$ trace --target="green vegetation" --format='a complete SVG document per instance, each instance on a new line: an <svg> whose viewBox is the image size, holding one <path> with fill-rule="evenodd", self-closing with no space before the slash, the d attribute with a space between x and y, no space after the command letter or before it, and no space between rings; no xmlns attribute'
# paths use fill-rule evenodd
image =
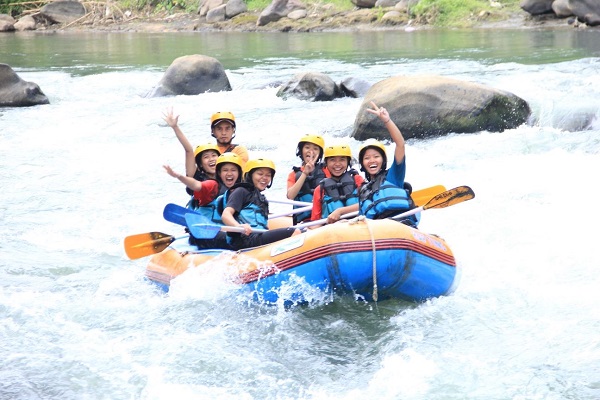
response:
<svg viewBox="0 0 600 400"><path fill-rule="evenodd" d="M481 15L487 13L493 14L499 8L517 9L519 0L420 0L410 11L411 15L416 19L418 23L427 24L443 27L466 27L472 23L469 23ZM492 6L494 2L496 7Z"/></svg>

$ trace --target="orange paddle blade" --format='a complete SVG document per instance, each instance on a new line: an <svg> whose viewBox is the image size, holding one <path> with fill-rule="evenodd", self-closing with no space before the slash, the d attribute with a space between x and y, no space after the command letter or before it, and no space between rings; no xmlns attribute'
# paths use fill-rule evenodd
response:
<svg viewBox="0 0 600 400"><path fill-rule="evenodd" d="M411 197L416 205L417 206L422 206L429 202L433 198L437 195L446 191L446 188L442 185L437 185L425 189L417 190L412 192Z"/></svg>
<svg viewBox="0 0 600 400"><path fill-rule="evenodd" d="M130 259L136 259L161 252L163 250L169 246L176 238L167 234L159 232L147 232L149 233L138 234L129 236L124 239L125 252Z"/></svg>

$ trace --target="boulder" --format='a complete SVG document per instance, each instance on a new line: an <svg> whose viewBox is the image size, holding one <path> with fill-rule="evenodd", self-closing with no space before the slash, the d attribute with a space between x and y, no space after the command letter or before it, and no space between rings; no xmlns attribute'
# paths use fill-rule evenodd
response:
<svg viewBox="0 0 600 400"><path fill-rule="evenodd" d="M306 6L299 0L273 0L271 4L264 9L259 16L257 22L257 26L262 26L266 25L271 22L277 21L286 16L293 11L298 10L305 10Z"/></svg>
<svg viewBox="0 0 600 400"><path fill-rule="evenodd" d="M377 0L351 0L352 4L360 8L371 8L375 7Z"/></svg>
<svg viewBox="0 0 600 400"><path fill-rule="evenodd" d="M366 95L355 120L352 137L361 141L370 138L389 139L389 134L379 119L375 118L366 111L372 101L388 109L391 117L400 129L406 139L439 136L450 133L470 133L482 131L500 132L506 129L516 128L526 122L532 111L526 101L511 93L479 84L445 77L428 75L418 75L416 76L398 76L386 79L373 85Z"/></svg>
<svg viewBox="0 0 600 400"><path fill-rule="evenodd" d="M319 72L306 72L297 74L287 83L280 88L276 95L286 100L291 97L309 101L330 101L337 98L344 97L342 91L334 81L328 76Z"/></svg>
<svg viewBox="0 0 600 400"><path fill-rule="evenodd" d="M207 15L206 13L206 18L207 22L212 23L217 22L221 22L226 20L226 5L224 4L219 6L208 11Z"/></svg>
<svg viewBox="0 0 600 400"><path fill-rule="evenodd" d="M364 97L372 85L370 82L353 77L348 77L343 80L339 83L339 87L346 97L359 98Z"/></svg>
<svg viewBox="0 0 600 400"><path fill-rule="evenodd" d="M41 16L54 23L68 24L84 16L86 13L85 7L80 2L71 0L59 0L48 3L41 8L40 13Z"/></svg>
<svg viewBox="0 0 600 400"><path fill-rule="evenodd" d="M242 0L229 0L226 4L226 10L225 12L226 18L230 19L240 14L247 12L248 9L246 3Z"/></svg>
<svg viewBox="0 0 600 400"><path fill-rule="evenodd" d="M600 2L597 0L555 0L552 4L552 11L559 17L577 16L578 20L585 23L590 26L600 25Z"/></svg>
<svg viewBox="0 0 600 400"><path fill-rule="evenodd" d="M203 55L190 55L180 57L174 60L161 79L158 84L147 97L157 97L177 95L196 95L202 93L210 92L231 91L231 86L222 64L215 58Z"/></svg>
<svg viewBox="0 0 600 400"><path fill-rule="evenodd" d="M36 83L25 81L17 75L13 69L8 64L0 64L0 107L21 107L38 105L43 104L49 104L49 100Z"/></svg>
<svg viewBox="0 0 600 400"><path fill-rule="evenodd" d="M552 4L554 0L521 0L519 6L525 11L533 15L537 15L549 13L552 13Z"/></svg>
<svg viewBox="0 0 600 400"><path fill-rule="evenodd" d="M221 6L225 4L225 0L203 0L201 4L198 12L200 16L206 16L210 10Z"/></svg>
<svg viewBox="0 0 600 400"><path fill-rule="evenodd" d="M16 22L14 26L15 30L20 31L35 30L37 26L36 20L30 15L28 15L21 18Z"/></svg>

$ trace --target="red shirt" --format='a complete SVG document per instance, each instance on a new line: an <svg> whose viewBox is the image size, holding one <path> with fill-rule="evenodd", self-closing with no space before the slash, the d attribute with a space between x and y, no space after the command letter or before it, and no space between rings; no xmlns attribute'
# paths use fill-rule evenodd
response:
<svg viewBox="0 0 600 400"><path fill-rule="evenodd" d="M202 182L202 186L200 191L194 191L193 195L194 199L198 200L200 206L204 206L208 204L212 201L218 196L219 192L219 183L215 180L210 179Z"/></svg>

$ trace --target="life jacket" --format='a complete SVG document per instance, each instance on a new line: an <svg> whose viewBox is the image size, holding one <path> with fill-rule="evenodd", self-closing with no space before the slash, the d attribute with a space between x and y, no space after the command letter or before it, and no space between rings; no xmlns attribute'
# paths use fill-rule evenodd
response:
<svg viewBox="0 0 600 400"><path fill-rule="evenodd" d="M219 191L217 196L209 203L202 206L196 207L195 211L203 215L207 219L211 221L216 224L223 225L221 215L223 207L223 197L228 188L220 182L219 185Z"/></svg>
<svg viewBox="0 0 600 400"><path fill-rule="evenodd" d="M237 221L243 224L248 224L253 228L268 229L268 202L265 197L253 184L246 182L242 182L236 184L219 197L220 201L218 208L220 214L226 206L228 196L237 188L244 188L252 194L251 199L239 212L237 216Z"/></svg>
<svg viewBox="0 0 600 400"><path fill-rule="evenodd" d="M387 180L388 169L379 174L372 180L361 185L359 193L359 213L370 219L381 219L400 214L415 207L414 203L411 198L409 190L397 186ZM407 217L412 221L415 227L418 222L418 217L410 216L414 218ZM410 184L406 183L405 186L411 188Z"/></svg>
<svg viewBox="0 0 600 400"><path fill-rule="evenodd" d="M307 175L301 188L294 200L304 202L312 203L314 190L326 176L324 170L324 163L317 163L313 172ZM307 212L298 213L293 215L293 223L294 225L311 217L311 211L305 211ZM297 181L303 173L301 167L293 167L293 171L295 172L295 180ZM294 209L300 208L303 206L294 206Z"/></svg>
<svg viewBox="0 0 600 400"><path fill-rule="evenodd" d="M326 218L335 210L341 207L352 205L358 203L358 191L354 176L358 174L357 170L352 169L345 172L339 179L331 178L326 178L322 180L320 184L321 192L322 218Z"/></svg>

